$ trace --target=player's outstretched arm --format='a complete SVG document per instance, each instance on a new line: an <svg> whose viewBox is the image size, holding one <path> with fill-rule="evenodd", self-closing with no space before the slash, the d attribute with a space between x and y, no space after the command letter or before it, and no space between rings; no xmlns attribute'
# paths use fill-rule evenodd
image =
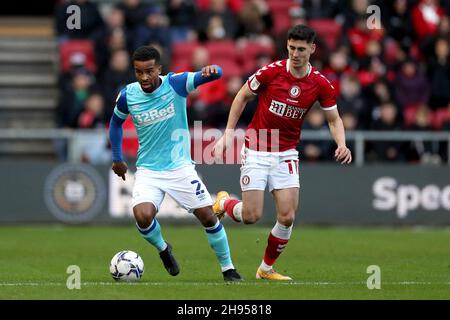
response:
<svg viewBox="0 0 450 320"><path fill-rule="evenodd" d="M233 140L234 130L241 115L247 103L255 97L255 94L251 91L246 82L241 88L235 97L232 103L230 110L226 128L223 136L217 142L213 149L213 153L217 161L221 159L224 153Z"/></svg>
<svg viewBox="0 0 450 320"><path fill-rule="evenodd" d="M209 65L202 68L201 71L196 72L194 76L194 87L196 88L201 85L205 83L213 81L218 79L222 76L223 72L221 67L217 65Z"/></svg>
<svg viewBox="0 0 450 320"><path fill-rule="evenodd" d="M116 175L120 177L125 181L125 174L127 171L127 165L122 159L122 140L123 132L122 125L124 120L118 117L117 115L113 114L111 118L109 130L109 135L111 146L113 163L112 165L112 169Z"/></svg>
<svg viewBox="0 0 450 320"><path fill-rule="evenodd" d="M337 145L334 156L336 161L342 164L347 164L351 163L352 159L351 151L347 148L346 144L345 135L345 131L344 126L342 120L339 115L337 108L331 110L325 111L325 116L329 126L331 134Z"/></svg>

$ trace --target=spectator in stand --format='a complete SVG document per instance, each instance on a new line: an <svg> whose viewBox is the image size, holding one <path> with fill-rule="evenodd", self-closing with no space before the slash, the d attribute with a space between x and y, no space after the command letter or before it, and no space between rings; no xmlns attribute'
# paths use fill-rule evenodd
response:
<svg viewBox="0 0 450 320"><path fill-rule="evenodd" d="M130 58L128 52L122 49L123 50L118 50L112 53L109 68L104 71L100 78L101 79L100 84L102 87L102 91L105 101L105 105L103 119L105 123L111 118L116 98L121 89L134 80L134 73L130 66Z"/></svg>
<svg viewBox="0 0 450 320"><path fill-rule="evenodd" d="M143 4L140 0L121 0L123 1L116 6L123 11L125 16L125 24L127 29L133 34L139 26L145 24L145 21L147 13L147 5Z"/></svg>
<svg viewBox="0 0 450 320"><path fill-rule="evenodd" d="M103 20L98 9L96 4L88 0L74 0L62 2L56 6L55 19L57 33L60 40L62 41L70 39L87 39L91 38L95 31L103 26ZM67 18L68 20L67 8L72 5L77 5L80 9L80 28L71 29L67 28Z"/></svg>
<svg viewBox="0 0 450 320"><path fill-rule="evenodd" d="M328 140L314 140L316 141L307 140L303 138L298 147L299 153L303 155L302 158L307 162L314 162L331 159L332 142ZM325 130L325 131L329 130L323 111L318 107L316 106L311 108L306 117L303 127L304 130L312 130L316 131Z"/></svg>
<svg viewBox="0 0 450 320"><path fill-rule="evenodd" d="M166 3L166 12L170 21L170 30L171 38L172 42L178 42L194 40L198 37L195 31L195 23L197 15L197 9L195 5L194 0L167 0Z"/></svg>
<svg viewBox="0 0 450 320"><path fill-rule="evenodd" d="M107 135L100 135L94 132L85 132L80 138L78 142L78 147L81 152L81 161L93 164L104 164L111 160L111 153L108 147L108 142ZM103 129L105 126L103 119L104 100L100 93L92 93L85 102L84 109L78 118L78 127L81 129L94 129L96 128Z"/></svg>
<svg viewBox="0 0 450 320"><path fill-rule="evenodd" d="M101 28L94 34L93 38L95 42L96 54L96 60L98 68L98 74L101 75L105 70L108 67L109 61L111 58L110 46L109 44L113 33L116 32L116 34L123 34L126 41L126 45L125 46L127 50L131 49L132 42L131 41L132 37L131 33L126 30L125 25L125 17L123 11L117 7L112 7L110 11L106 16L105 21L105 25Z"/></svg>
<svg viewBox="0 0 450 320"><path fill-rule="evenodd" d="M221 103L225 99L226 93L226 84L223 77L215 81L204 84L189 94L188 103L188 113L191 117L192 121L197 120L203 121L208 126L211 120L208 115L210 111L209 108L213 108ZM208 51L203 47L198 47L193 54L191 66L189 70L194 72L200 70L204 66L209 64L210 59Z"/></svg>
<svg viewBox="0 0 450 320"><path fill-rule="evenodd" d="M79 69L74 72L72 80L72 84L68 90L60 95L60 100L58 108L58 127L63 128L65 127L76 128L78 124L77 119L84 108L84 104L95 83L95 79L92 74L83 69Z"/></svg>
<svg viewBox="0 0 450 320"><path fill-rule="evenodd" d="M235 14L236 14L241 10L243 3L244 0L225 0L226 4L231 11ZM213 0L195 0L196 4L196 5L199 9L200 10L205 11L209 9Z"/></svg>
<svg viewBox="0 0 450 320"><path fill-rule="evenodd" d="M440 20L444 14L444 10L439 4L439 0L420 0L413 8L411 13L413 26L416 35L416 39L420 42L426 38L424 37L430 36L437 35L438 27Z"/></svg>
<svg viewBox="0 0 450 320"><path fill-rule="evenodd" d="M386 27L388 36L396 41L400 46L404 50L409 50L412 44L414 36L414 33L412 24L411 13L408 7L408 0L396 0L391 2L386 11L390 12L390 14L382 15L383 22Z"/></svg>
<svg viewBox="0 0 450 320"><path fill-rule="evenodd" d="M340 93L337 99L337 104L339 107L340 112L353 114L356 118L357 122L367 127L369 126L371 119L370 108L368 108L366 101L362 95L361 86L358 79L355 75L344 75L341 80Z"/></svg>
<svg viewBox="0 0 450 320"><path fill-rule="evenodd" d="M313 19L332 19L341 14L342 14L343 10L346 6L343 1L339 0L303 0L297 2L301 2L302 8L304 8L307 15L308 20Z"/></svg>
<svg viewBox="0 0 450 320"><path fill-rule="evenodd" d="M137 28L134 46L134 50L143 45L147 45L150 43L156 43L160 45L163 49L165 54L170 56L171 48L170 30L165 23L165 16L162 10L159 6L151 6L146 9L146 14L145 23Z"/></svg>
<svg viewBox="0 0 450 320"><path fill-rule="evenodd" d="M428 77L431 87L431 94L429 103L431 108L434 109L444 107L450 103L450 47L449 40L445 38L439 38L435 43L435 48L434 55L429 60L427 67Z"/></svg>
<svg viewBox="0 0 450 320"><path fill-rule="evenodd" d="M352 0L348 1L340 1L339 7L343 11L344 21L343 26L344 30L348 30L352 28L356 25L358 20L367 15L367 8L370 4L369 5L369 0ZM348 2L351 2L349 7Z"/></svg>
<svg viewBox="0 0 450 320"><path fill-rule="evenodd" d="M404 143L396 141L379 141L370 143L371 148L368 156L368 160L383 161L396 162L405 160L404 153ZM391 102L385 102L380 107L379 118L373 122L371 129L378 131L398 131L404 129L398 117L398 111L396 106Z"/></svg>
<svg viewBox="0 0 450 320"><path fill-rule="evenodd" d="M294 6L289 9L289 14L290 24L288 28L284 30L273 36L275 41L276 51L276 58L281 60L288 58L288 51L286 47L288 30L296 25L308 25L307 16L306 11L302 7L298 6ZM318 69L322 69L323 64L328 58L330 51L328 46L326 42L320 35L316 33L315 43L316 45L316 49L314 53L310 59L311 64Z"/></svg>
<svg viewBox="0 0 450 320"><path fill-rule="evenodd" d="M205 10L201 10L197 21L198 21L197 29L201 42L208 39L230 39L234 39L237 29L237 22L235 16L228 6L226 0L210 0L209 8ZM208 33L204 32L208 29Z"/></svg>
<svg viewBox="0 0 450 320"><path fill-rule="evenodd" d="M369 40L366 44L366 50L365 57L359 61L359 68L358 75L360 82L362 86L368 86L376 81L381 78L386 78L391 81L395 79L395 73L387 69L387 65L384 59L383 48L381 43L377 41L373 40Z"/></svg>
<svg viewBox="0 0 450 320"><path fill-rule="evenodd" d="M420 139L415 139L410 142L408 153L408 161L417 162L424 164L437 164L441 163L441 159L439 155L439 151L440 145L438 141L424 141ZM431 122L432 120L432 114L430 110L427 105L423 104L418 107L415 116L414 123L407 129L417 131L431 131L433 130Z"/></svg>
<svg viewBox="0 0 450 320"><path fill-rule="evenodd" d="M85 100L83 109L79 115L77 119L77 127L83 129L104 128L104 121L103 117L104 111L104 100L102 95L98 91L90 94L86 100Z"/></svg>
<svg viewBox="0 0 450 320"><path fill-rule="evenodd" d="M207 106L207 110L208 116L207 125L215 128L224 129L226 125L230 108L234 98L244 83L244 80L239 76L230 76L226 81L226 94L223 100L218 102L213 105Z"/></svg>
<svg viewBox="0 0 450 320"><path fill-rule="evenodd" d="M352 57L356 60L362 59L366 57L366 51L367 43L372 40L379 42L383 41L384 33L384 29L368 29L367 24L367 19L366 15L360 15L356 20L355 24L348 30L347 35L348 40L350 46L352 50Z"/></svg>
<svg viewBox="0 0 450 320"><path fill-rule="evenodd" d="M331 83L334 87L338 96L340 93L340 83L342 76L347 75L354 74L355 72L349 64L349 58L344 50L339 50L332 53L329 58L327 65L323 68L322 73Z"/></svg>
<svg viewBox="0 0 450 320"><path fill-rule="evenodd" d="M430 95L430 90L428 81L424 74L418 70L418 66L413 60L409 59L402 64L401 70L394 83L395 89L395 96L402 109L414 106L419 104L428 103Z"/></svg>
<svg viewBox="0 0 450 320"><path fill-rule="evenodd" d="M244 3L238 15L239 24L239 28L236 35L238 37L248 37L253 38L258 36L262 34L269 34L271 29L273 26L273 21L271 13L269 8L267 4L264 0L244 0Z"/></svg>

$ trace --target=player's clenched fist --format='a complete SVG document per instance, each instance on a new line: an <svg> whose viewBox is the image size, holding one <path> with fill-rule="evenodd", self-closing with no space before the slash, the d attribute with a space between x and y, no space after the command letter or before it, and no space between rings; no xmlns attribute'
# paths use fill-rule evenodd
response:
<svg viewBox="0 0 450 320"><path fill-rule="evenodd" d="M126 163L123 161L115 161L114 163L113 161L112 168L113 172L120 177L125 181L125 173L126 173L128 168Z"/></svg>

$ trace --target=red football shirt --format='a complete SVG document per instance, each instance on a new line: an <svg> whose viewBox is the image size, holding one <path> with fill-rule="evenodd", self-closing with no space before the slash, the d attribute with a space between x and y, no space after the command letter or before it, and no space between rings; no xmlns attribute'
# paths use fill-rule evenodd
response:
<svg viewBox="0 0 450 320"><path fill-rule="evenodd" d="M248 79L247 84L252 93L258 94L258 102L256 111L246 133L246 146L252 149L262 151L285 151L291 149L295 149L300 140L301 128L306 115L316 101L319 101L321 108L325 110L331 110L337 107L335 89L328 80L318 71L309 64L308 74L301 78L294 77L289 70L289 60L280 60L265 66L260 69Z"/></svg>

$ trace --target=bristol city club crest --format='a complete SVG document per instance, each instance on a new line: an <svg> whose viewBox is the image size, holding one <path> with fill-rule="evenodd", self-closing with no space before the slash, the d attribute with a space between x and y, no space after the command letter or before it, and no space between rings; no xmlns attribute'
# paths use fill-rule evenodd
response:
<svg viewBox="0 0 450 320"><path fill-rule="evenodd" d="M291 87L289 91L289 94L292 98L296 98L300 95L301 91L299 87L295 85Z"/></svg>

